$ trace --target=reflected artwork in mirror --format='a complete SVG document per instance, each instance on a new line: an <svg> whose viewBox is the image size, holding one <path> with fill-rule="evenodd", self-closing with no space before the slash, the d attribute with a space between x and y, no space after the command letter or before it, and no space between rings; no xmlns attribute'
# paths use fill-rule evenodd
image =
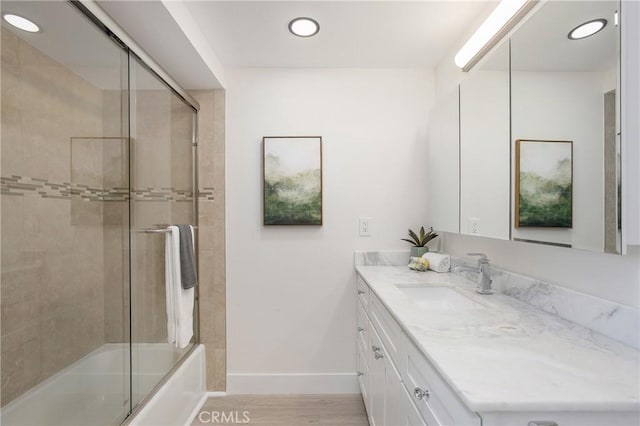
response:
<svg viewBox="0 0 640 426"><path fill-rule="evenodd" d="M620 182L619 119L619 101L616 95L619 91L619 27L614 24L619 2L615 1L544 2L533 14L511 37L511 97L512 205L511 239L611 253L621 253L621 232L619 224ZM565 152L571 147L571 162L571 192L560 196L560 192L567 190L559 187L545 192L538 189L538 198L549 197L555 199L552 209L541 207L537 198L533 207L528 204L531 200L523 197L522 190L529 186L531 176L526 176L527 182L523 182L523 142L517 140L538 141L556 140L565 141ZM573 29L598 19L609 22L601 30L587 37L572 39L568 35ZM550 155L545 167L554 167L553 161L560 160ZM539 181L535 184L548 185L547 189L556 183ZM568 177L566 168L562 179Z"/></svg>
<svg viewBox="0 0 640 426"><path fill-rule="evenodd" d="M572 228L572 141L548 141L516 140L515 227L547 227Z"/></svg>

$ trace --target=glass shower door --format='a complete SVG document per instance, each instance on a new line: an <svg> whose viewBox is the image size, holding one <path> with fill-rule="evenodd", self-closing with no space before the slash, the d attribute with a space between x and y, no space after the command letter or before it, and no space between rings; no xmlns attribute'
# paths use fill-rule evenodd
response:
<svg viewBox="0 0 640 426"><path fill-rule="evenodd" d="M109 37L69 2L25 1L2 1L2 9L31 19L40 26L41 33L27 33L2 22L2 139L1 173L2 177L1 325L2 425L105 425L121 423L130 411L129 270L128 51Z"/></svg>
<svg viewBox="0 0 640 426"><path fill-rule="evenodd" d="M165 271L165 229L172 224L196 224L196 215L194 199L192 158L195 111L185 103L132 53L130 61L131 101L131 172L132 192L131 215L132 224L131 241L132 347L133 406L144 400L180 359L193 345L195 337L184 347L178 347L168 340L168 322Z"/></svg>

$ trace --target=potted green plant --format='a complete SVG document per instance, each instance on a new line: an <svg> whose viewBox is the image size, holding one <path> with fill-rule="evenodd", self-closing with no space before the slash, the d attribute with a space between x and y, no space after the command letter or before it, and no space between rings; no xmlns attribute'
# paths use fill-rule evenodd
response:
<svg viewBox="0 0 640 426"><path fill-rule="evenodd" d="M410 257L420 257L429 250L426 244L438 236L438 234L434 233L432 227L430 227L428 232L425 232L424 227L421 227L418 235L409 228L408 232L411 239L402 238L402 240L408 242L412 244Z"/></svg>

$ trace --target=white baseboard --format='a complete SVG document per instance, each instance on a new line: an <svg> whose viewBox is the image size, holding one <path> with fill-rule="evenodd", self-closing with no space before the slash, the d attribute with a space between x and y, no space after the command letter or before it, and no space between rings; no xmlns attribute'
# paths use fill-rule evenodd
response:
<svg viewBox="0 0 640 426"><path fill-rule="evenodd" d="M206 402L208 398L222 397L227 395L227 392L211 391L206 391L202 396L199 402L194 408L189 416L188 420L185 424L185 426L190 426L194 421L201 411Z"/></svg>
<svg viewBox="0 0 640 426"><path fill-rule="evenodd" d="M230 373L227 377L227 394L347 394L360 393L356 374L354 373L288 374Z"/></svg>

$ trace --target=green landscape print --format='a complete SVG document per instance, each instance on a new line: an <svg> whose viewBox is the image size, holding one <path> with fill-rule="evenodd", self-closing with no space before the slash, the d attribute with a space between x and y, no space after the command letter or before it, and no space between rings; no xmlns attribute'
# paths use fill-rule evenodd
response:
<svg viewBox="0 0 640 426"><path fill-rule="evenodd" d="M572 228L572 143L568 141L529 141L519 140L519 190L518 227L557 227Z"/></svg>
<svg viewBox="0 0 640 426"><path fill-rule="evenodd" d="M322 225L321 157L321 138L317 137L277 138L265 137L263 142L264 156L264 225Z"/></svg>

